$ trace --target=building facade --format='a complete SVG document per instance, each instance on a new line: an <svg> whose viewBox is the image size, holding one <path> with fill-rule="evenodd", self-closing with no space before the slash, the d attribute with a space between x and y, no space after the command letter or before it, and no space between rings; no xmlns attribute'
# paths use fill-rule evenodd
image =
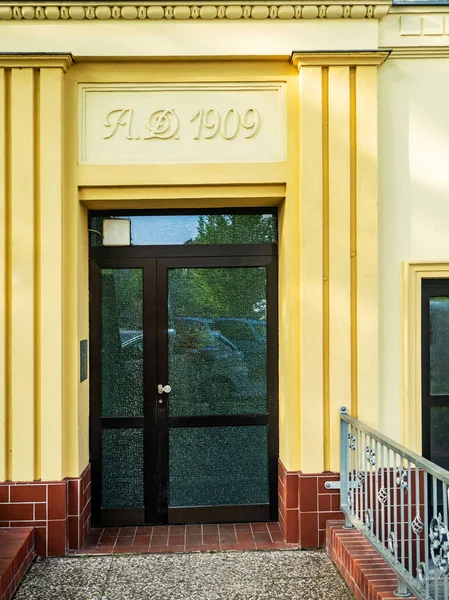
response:
<svg viewBox="0 0 449 600"><path fill-rule="evenodd" d="M447 417L444 398L435 414L423 398L423 347L421 296L427 280L449 280L448 190L449 124L445 94L449 72L449 13L444 5L345 2L181 2L6 2L0 4L0 437L0 526L35 525L39 554L59 555L82 546L91 524L124 524L279 520L286 539L309 548L323 545L326 519L339 516L339 493L323 486L339 473L339 407L345 404L352 415L431 458L447 454L433 423Z"/></svg>

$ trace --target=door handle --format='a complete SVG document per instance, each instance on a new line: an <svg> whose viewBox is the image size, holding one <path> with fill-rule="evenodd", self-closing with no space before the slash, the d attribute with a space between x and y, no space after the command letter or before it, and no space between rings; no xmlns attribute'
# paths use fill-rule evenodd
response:
<svg viewBox="0 0 449 600"><path fill-rule="evenodd" d="M167 394L171 392L171 386L169 385L162 386L160 383L158 386L158 393L160 394L167 393Z"/></svg>

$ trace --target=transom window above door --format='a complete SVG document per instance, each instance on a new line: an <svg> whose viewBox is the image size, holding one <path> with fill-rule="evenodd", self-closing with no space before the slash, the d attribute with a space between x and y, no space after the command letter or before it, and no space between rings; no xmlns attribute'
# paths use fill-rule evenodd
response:
<svg viewBox="0 0 449 600"><path fill-rule="evenodd" d="M89 226L90 236L90 246L102 246L103 225L105 220L116 219L129 220L131 229L131 246L152 245L222 244L251 244L272 243L277 241L277 220L275 212L269 209L265 212L245 211L212 212L202 213L198 211L184 211L178 214L170 214L158 213L146 214L129 212L125 213L96 213L90 216Z"/></svg>

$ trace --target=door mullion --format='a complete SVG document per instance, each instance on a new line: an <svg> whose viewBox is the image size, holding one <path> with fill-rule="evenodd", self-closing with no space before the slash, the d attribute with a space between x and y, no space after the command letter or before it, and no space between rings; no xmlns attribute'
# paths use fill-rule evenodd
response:
<svg viewBox="0 0 449 600"><path fill-rule="evenodd" d="M102 484L101 447L101 268L91 259L89 273L90 313L90 333L89 362L90 390L90 455L92 474L92 522L96 524L100 522Z"/></svg>
<svg viewBox="0 0 449 600"><path fill-rule="evenodd" d="M168 408L169 396L165 393L158 395L156 388L158 384L164 385L169 384L168 380L168 303L167 268L161 259L157 259L156 276L156 286L157 294L155 323L157 327L157 374L158 380L154 392L157 397L157 424L158 432L157 436L158 446L158 512L159 522L168 523L168 460L169 456L168 421Z"/></svg>
<svg viewBox="0 0 449 600"><path fill-rule="evenodd" d="M156 326L157 320L156 297L156 259L146 259L144 265L143 298L143 337L144 351L143 355L144 363L144 478L145 522L150 523L158 522L157 505L157 488L158 484L157 467L157 410L155 392L157 385L157 367L156 363L157 351L157 337Z"/></svg>

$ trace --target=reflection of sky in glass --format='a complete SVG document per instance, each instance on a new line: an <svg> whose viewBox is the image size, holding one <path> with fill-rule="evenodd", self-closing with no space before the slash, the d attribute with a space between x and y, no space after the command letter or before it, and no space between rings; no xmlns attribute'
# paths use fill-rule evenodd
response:
<svg viewBox="0 0 449 600"><path fill-rule="evenodd" d="M235 217L231 214L224 213L215 215L216 214L148 215L130 215L90 216L89 230L102 232L103 224L103 219L129 219L131 223L131 246L169 245L200 244L228 244L271 243L277 239L277 229L276 216L270 213L262 214L257 213L241 214ZM98 234L90 233L90 246L101 246L101 238ZM200 219L203 219L203 227L200 226Z"/></svg>
<svg viewBox="0 0 449 600"><path fill-rule="evenodd" d="M198 215L184 215L158 216L131 216L131 227L132 245L156 245L179 244L184 244L188 241L195 238L198 232L197 226L198 222Z"/></svg>

